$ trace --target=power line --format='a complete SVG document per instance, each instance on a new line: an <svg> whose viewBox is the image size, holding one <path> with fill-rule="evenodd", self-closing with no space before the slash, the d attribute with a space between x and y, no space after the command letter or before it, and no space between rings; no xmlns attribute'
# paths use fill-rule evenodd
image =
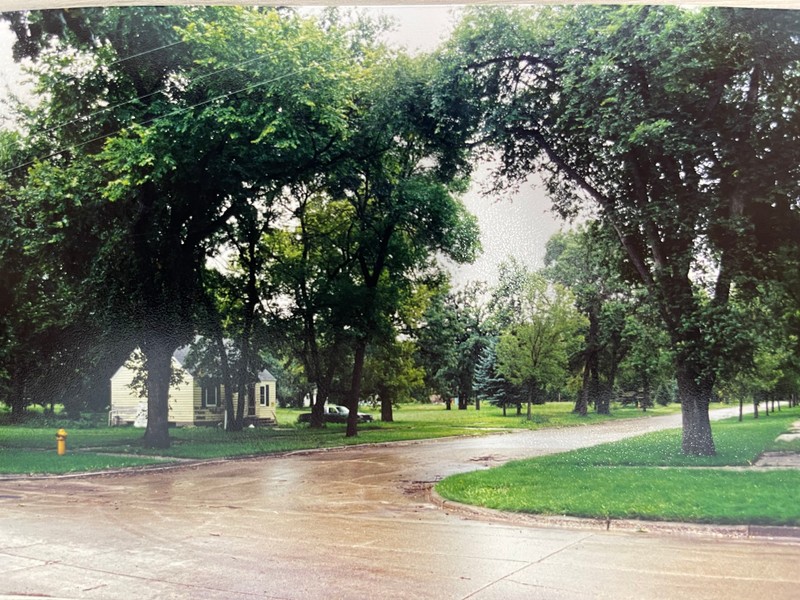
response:
<svg viewBox="0 0 800 600"><path fill-rule="evenodd" d="M182 44L186 42L183 40L179 40L179 41L164 45L159 47L144 51L116 60L108 65L111 66L131 60L155 52Z"/></svg>
<svg viewBox="0 0 800 600"><path fill-rule="evenodd" d="M258 88L293 76L317 66L331 62L335 59L330 59L321 63L315 63L289 73L284 74L215 96L197 103L148 119L137 124L141 126L147 125L162 119L166 119L208 104L231 97L236 94ZM38 157L1 172L5 175L14 171L31 165L39 161L47 160L68 151L77 149L101 140L106 139L123 131L126 128L121 128L112 132L95 137L80 143L60 148L46 156Z"/></svg>
<svg viewBox="0 0 800 600"><path fill-rule="evenodd" d="M59 130L76 123L87 122L99 115L168 91L169 86L164 86L159 89L101 109L87 115L83 115L73 119L53 126L47 129L39 130L33 134L38 135L47 134ZM274 56L265 54L254 58L248 59L200 76L189 82L189 86L205 79L236 68ZM133 56L138 56L146 54L153 51L144 52Z"/></svg>

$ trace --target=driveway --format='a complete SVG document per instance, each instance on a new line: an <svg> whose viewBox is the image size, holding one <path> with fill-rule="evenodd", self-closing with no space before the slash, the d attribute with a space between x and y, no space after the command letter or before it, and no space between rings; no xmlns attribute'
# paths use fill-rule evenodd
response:
<svg viewBox="0 0 800 600"><path fill-rule="evenodd" d="M793 540L741 539L534 526L525 522L484 520L438 506L430 499L429 483L453 473L496 465L514 458L556 452L677 425L679 415L574 428L302 453L288 456L214 463L166 471L119 475L0 482L0 598L35 597L121 599L206 598L232 600L258 598L304 599L355 598L493 599L672 598L690 599L796 598L800 587L800 546Z"/></svg>

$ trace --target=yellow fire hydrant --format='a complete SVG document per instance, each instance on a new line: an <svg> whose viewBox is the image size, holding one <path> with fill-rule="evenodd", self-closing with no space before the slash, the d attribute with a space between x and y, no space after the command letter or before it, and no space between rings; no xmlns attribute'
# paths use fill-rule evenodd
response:
<svg viewBox="0 0 800 600"><path fill-rule="evenodd" d="M66 444L67 432L62 428L56 433L57 445L57 455L61 456L65 455L66 451Z"/></svg>

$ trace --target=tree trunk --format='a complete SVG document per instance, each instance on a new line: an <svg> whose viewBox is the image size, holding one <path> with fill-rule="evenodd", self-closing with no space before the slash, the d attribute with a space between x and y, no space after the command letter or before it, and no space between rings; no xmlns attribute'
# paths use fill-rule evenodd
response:
<svg viewBox="0 0 800 600"><path fill-rule="evenodd" d="M590 402L594 403L595 409L598 414L610 414L610 403L608 398L600 394L599 363L599 332L600 328L599 321L599 306L592 306L588 312L589 324L589 330L587 336L587 345L585 363L584 382L585 400L587 407Z"/></svg>
<svg viewBox="0 0 800 600"><path fill-rule="evenodd" d="M243 430L246 407L249 400L249 394L248 389L252 382L252 354L252 341L255 318L255 309L259 301L257 281L258 272L257 245L262 232L254 223L249 223L246 253L247 267L247 281L245 287L245 294L243 311L244 315L243 325L239 341L240 362L237 379L238 394L234 430L239 431Z"/></svg>
<svg viewBox="0 0 800 600"><path fill-rule="evenodd" d="M224 390L224 408L226 416L225 423L226 431L232 431L234 427L234 423L235 415L233 401L233 390L234 386L227 351L225 347L224 336L221 321L221 317L211 297L206 293L204 296L204 302L209 316L210 326L213 331L213 339L220 361Z"/></svg>
<svg viewBox="0 0 800 600"><path fill-rule="evenodd" d="M706 456L716 455L710 424L709 413L709 406L712 387L712 381L706 380L698 381L692 369L687 365L678 365L677 374L678 392L681 404L682 414L682 451L685 455Z"/></svg>
<svg viewBox="0 0 800 600"><path fill-rule="evenodd" d="M448 411L452 409L452 398L448 397L445 400L445 410L449 410Z"/></svg>
<svg viewBox="0 0 800 600"><path fill-rule="evenodd" d="M381 393L380 397L381 401L381 422L393 422L393 403L392 399L390 395L386 393Z"/></svg>
<svg viewBox="0 0 800 600"><path fill-rule="evenodd" d="M599 375L596 370L594 370L590 382L590 397L593 398L595 407L597 414L610 414L611 392L613 391L607 386L600 386Z"/></svg>
<svg viewBox="0 0 800 600"><path fill-rule="evenodd" d="M584 366L583 378L581 390L579 391L573 412L581 416L586 416L588 413L588 401L589 391L588 387L589 383L589 364L587 360Z"/></svg>
<svg viewBox="0 0 800 600"><path fill-rule="evenodd" d="M240 372L237 378L237 396L235 422L232 431L242 431L244 428L244 414L246 409L247 395L247 387L244 383L244 378L247 377Z"/></svg>
<svg viewBox="0 0 800 600"><path fill-rule="evenodd" d="M145 358L145 367L147 375L147 402L148 408L147 425L144 437L144 445L149 448L156 448L165 449L170 447L170 441L168 429L169 401L169 390L171 378L171 357L176 348L160 339L154 339L142 344L142 351Z"/></svg>
<svg viewBox="0 0 800 600"><path fill-rule="evenodd" d="M25 412L26 405L25 400L25 384L21 377L16 377L11 390L10 406L11 404L11 414L10 418L12 423L18 423L22 422Z"/></svg>
<svg viewBox="0 0 800 600"><path fill-rule="evenodd" d="M741 422L743 421L743 396L740 395L739 404L739 412L738 421Z"/></svg>
<svg viewBox="0 0 800 600"><path fill-rule="evenodd" d="M312 403L311 408L311 416L309 426L316 429L323 428L325 427L324 408L326 400L328 396L327 394L318 394L316 402Z"/></svg>
<svg viewBox="0 0 800 600"><path fill-rule="evenodd" d="M356 347L352 377L350 395L348 408L350 412L347 422L346 437L357 437L358 411L362 378L366 352L367 343L363 340L359 340Z"/></svg>
<svg viewBox="0 0 800 600"><path fill-rule="evenodd" d="M381 422L393 422L393 408L391 400L385 400L381 399Z"/></svg>
<svg viewBox="0 0 800 600"><path fill-rule="evenodd" d="M529 385L527 404L527 411L526 420L531 421L532 419L532 405L534 400L535 388L535 384L531 383Z"/></svg>
<svg viewBox="0 0 800 600"><path fill-rule="evenodd" d="M327 378L317 381L316 399L312 395L311 410L311 417L309 427L317 429L325 427L324 408L330 396L330 386L331 382Z"/></svg>

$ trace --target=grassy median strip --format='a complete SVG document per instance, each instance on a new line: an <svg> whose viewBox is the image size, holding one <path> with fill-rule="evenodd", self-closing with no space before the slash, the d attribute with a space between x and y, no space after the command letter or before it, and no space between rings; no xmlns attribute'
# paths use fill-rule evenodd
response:
<svg viewBox="0 0 800 600"><path fill-rule="evenodd" d="M685 457L680 454L680 430L663 431L622 441L541 458L513 462L497 468L450 477L437 484L437 492L450 500L502 510L538 514L604 518L629 518L702 523L800 525L800 506L795 498L800 485L800 471L747 469L764 450L800 451L800 444L775 442L775 438L800 417L800 409L791 409L755 420L750 417L740 423L735 419L712 424L718 453L715 457Z"/></svg>
<svg viewBox="0 0 800 600"><path fill-rule="evenodd" d="M64 456L59 456L53 451L49 451L33 449L4 449L0 453L0 473L19 475L24 474L63 473L105 471L115 469L165 463L163 459L135 456L122 456L90 452L71 452Z"/></svg>
<svg viewBox="0 0 800 600"><path fill-rule="evenodd" d="M170 430L172 444L169 449L147 449L142 445L143 430L130 427L72 427L53 418L43 426L0 426L0 473L65 473L161 463L166 459L208 459L267 454L357 444L402 441L464 435L482 435L506 429L578 426L612 419L631 418L676 412L677 407L658 408L644 413L632 407L614 407L610 416L592 415L580 417L571 413L572 404L565 402L534 406L534 419L530 422L510 411L503 417L501 409L486 404L481 410L447 411L440 405L405 405L394 411L395 422L385 423L378 420L360 425L358 438L344 438L345 425L331 424L321 430L314 430L305 425L297 425L297 419L302 410L278 409L279 427L262 427L231 433L215 427L184 427ZM68 430L67 455L60 457L55 454L55 431L63 426Z"/></svg>

